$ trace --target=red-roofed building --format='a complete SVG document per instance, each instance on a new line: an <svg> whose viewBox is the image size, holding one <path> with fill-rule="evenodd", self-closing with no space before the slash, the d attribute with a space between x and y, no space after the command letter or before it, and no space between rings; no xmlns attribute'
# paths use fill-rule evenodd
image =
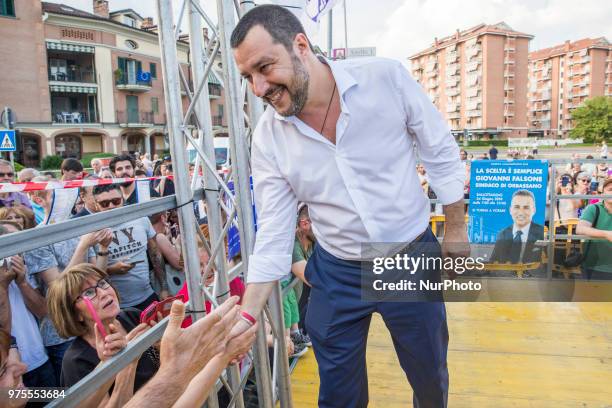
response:
<svg viewBox="0 0 612 408"><path fill-rule="evenodd" d="M567 41L563 44L529 53L529 82L528 105L528 119L531 134L546 137L566 137L572 126L571 111L582 104L586 99L598 96L612 96L612 46L607 39L602 37L594 39L587 38L573 42Z"/></svg>
<svg viewBox="0 0 612 408"><path fill-rule="evenodd" d="M446 118L453 133L459 137L466 128L473 138L493 138L526 137L528 129L526 120L527 68L528 45L533 36L515 31L504 22L492 25L482 24L441 39L436 38L434 44L429 48L409 57L412 65L412 75L423 87L437 107Z"/></svg>

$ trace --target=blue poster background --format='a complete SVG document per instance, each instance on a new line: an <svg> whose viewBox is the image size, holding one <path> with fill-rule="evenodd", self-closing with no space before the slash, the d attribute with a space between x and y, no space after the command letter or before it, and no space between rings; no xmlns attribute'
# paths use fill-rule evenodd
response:
<svg viewBox="0 0 612 408"><path fill-rule="evenodd" d="M545 219L547 183L548 175L548 162L544 160L476 160L471 163L469 218L468 232L470 243L494 243L499 232L513 223L509 210L513 193L518 190L529 190L534 194L536 211L531 221L544 226Z"/></svg>
<svg viewBox="0 0 612 408"><path fill-rule="evenodd" d="M240 240L238 228L233 224L229 227L227 235L228 243L228 260L240 254ZM255 231L257 231L257 220L253 191L253 180L251 176L250 178L251 200L253 208L253 220L255 228ZM230 191L234 194L234 185L233 181L229 181L227 185ZM233 206L230 200L226 200L226 204L229 210L233 210ZM237 220L237 216L233 219Z"/></svg>

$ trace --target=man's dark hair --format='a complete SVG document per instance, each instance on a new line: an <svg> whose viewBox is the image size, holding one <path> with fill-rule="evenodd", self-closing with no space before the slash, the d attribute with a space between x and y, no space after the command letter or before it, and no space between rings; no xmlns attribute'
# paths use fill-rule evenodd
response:
<svg viewBox="0 0 612 408"><path fill-rule="evenodd" d="M116 190L121 194L121 190L119 185L117 184L105 184L101 185L98 185L93 188L93 192L92 192L94 196L97 195L107 192L110 192Z"/></svg>
<svg viewBox="0 0 612 408"><path fill-rule="evenodd" d="M78 160L74 158L68 158L64 159L61 165L60 169L62 173L69 171L81 172L83 171L83 167L82 163Z"/></svg>
<svg viewBox="0 0 612 408"><path fill-rule="evenodd" d="M123 154L115 156L110 160L109 164L109 168L114 175L116 163L122 161L129 161L134 169L135 169L135 162L134 158L130 155L126 154Z"/></svg>
<svg viewBox="0 0 612 408"><path fill-rule="evenodd" d="M134 174L136 175L134 176L146 176L146 172L144 170L140 169L136 169Z"/></svg>
<svg viewBox="0 0 612 408"><path fill-rule="evenodd" d="M533 192L530 191L525 189L520 189L522 190L517 190L513 193L512 198L512 199L516 196L520 196L529 197L532 199L534 206L536 201Z"/></svg>
<svg viewBox="0 0 612 408"><path fill-rule="evenodd" d="M298 18L290 11L283 7L276 5L261 5L252 9L242 17L234 29L231 36L230 44L232 48L237 48L244 40L250 30L254 27L260 25L269 33L275 43L281 44L291 53L295 36L300 33L306 35L304 28ZM309 41L311 50L313 49Z"/></svg>

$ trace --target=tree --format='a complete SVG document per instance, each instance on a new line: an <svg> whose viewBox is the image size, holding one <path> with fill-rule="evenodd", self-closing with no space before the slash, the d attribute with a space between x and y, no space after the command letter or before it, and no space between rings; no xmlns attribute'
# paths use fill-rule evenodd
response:
<svg viewBox="0 0 612 408"><path fill-rule="evenodd" d="M603 140L612 141L612 97L599 96L585 101L584 105L576 109L572 113L572 119L574 122L574 127L570 132L570 138L583 138L584 142L589 143L598 143Z"/></svg>

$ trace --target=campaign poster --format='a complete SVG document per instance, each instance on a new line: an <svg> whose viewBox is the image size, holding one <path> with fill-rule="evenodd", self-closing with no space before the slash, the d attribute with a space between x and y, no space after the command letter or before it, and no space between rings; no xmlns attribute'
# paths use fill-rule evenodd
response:
<svg viewBox="0 0 612 408"><path fill-rule="evenodd" d="M533 242L544 239L544 228L546 208L548 165L547 160L475 160L471 165L469 216L469 225L468 229L470 242L476 244L491 244L503 241L509 243L508 248L512 247L512 242ZM497 257L504 255L501 246L495 245L499 252ZM506 259L498 261L513 261Z"/></svg>

